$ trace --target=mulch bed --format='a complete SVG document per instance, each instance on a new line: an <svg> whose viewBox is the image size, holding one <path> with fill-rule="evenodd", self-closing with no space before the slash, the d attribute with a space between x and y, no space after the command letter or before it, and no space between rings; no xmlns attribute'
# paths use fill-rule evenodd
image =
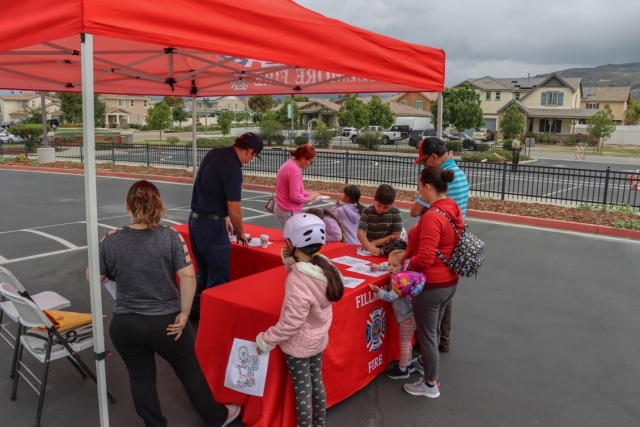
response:
<svg viewBox="0 0 640 427"><path fill-rule="evenodd" d="M587 210L548 204L507 201L472 197L469 201L469 209L510 214L514 215L568 221L597 225L610 226L618 220L640 221L640 216L636 214L615 213L598 210ZM189 178L193 175L185 169L157 168L153 167L104 164L97 164L97 170L139 174L158 175ZM345 184L329 182L305 180L305 188L309 190L337 193L342 193ZM274 186L275 178L245 175L244 182L254 184ZM56 162L45 166L63 169L83 169L83 164L76 162ZM406 201L414 201L417 196L417 191L398 190L396 199ZM13 158L4 158L3 165L40 166L29 159L20 162ZM359 185L362 195L373 197L377 186L369 186Z"/></svg>

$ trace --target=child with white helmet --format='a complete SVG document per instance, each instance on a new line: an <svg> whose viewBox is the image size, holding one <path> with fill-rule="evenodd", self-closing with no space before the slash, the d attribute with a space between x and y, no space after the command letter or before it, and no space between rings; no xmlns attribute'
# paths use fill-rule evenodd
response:
<svg viewBox="0 0 640 427"><path fill-rule="evenodd" d="M322 377L322 353L328 343L328 333L332 320L332 310L331 303L339 301L343 294L343 282L341 274L331 261L319 252L326 241L326 230L324 222L314 214L295 214L285 223L283 234L286 244L282 251L282 257L288 273L285 285L285 296L279 320L276 325L257 335L256 341L259 353L268 352L278 345L284 354L295 389L298 420L299 426L325 426L326 410L326 397Z"/></svg>

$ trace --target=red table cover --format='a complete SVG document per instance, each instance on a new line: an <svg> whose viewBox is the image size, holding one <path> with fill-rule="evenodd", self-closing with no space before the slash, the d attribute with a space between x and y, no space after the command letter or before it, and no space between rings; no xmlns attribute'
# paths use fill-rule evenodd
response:
<svg viewBox="0 0 640 427"><path fill-rule="evenodd" d="M196 342L196 350L201 366L218 402L241 404L243 408L243 422L250 427L295 426L297 422L293 389L282 353L277 347L271 353L263 398L243 394L224 387L224 376L234 337L254 341L256 336L277 322L284 297L285 268L281 263L279 267L234 281L205 291L202 295L201 319ZM354 289L347 288L341 301L333 305L334 318L329 334L329 344L324 353L323 376L329 406L338 403L364 387L386 368L390 362L399 356L397 324L390 304L377 300L368 287L369 282L380 286L386 283L388 276L376 278L345 271L349 266L335 264L345 276L362 278L366 281ZM331 258L347 255L356 256L356 246L336 244L323 248L322 253ZM380 262L380 258L369 257L368 260Z"/></svg>

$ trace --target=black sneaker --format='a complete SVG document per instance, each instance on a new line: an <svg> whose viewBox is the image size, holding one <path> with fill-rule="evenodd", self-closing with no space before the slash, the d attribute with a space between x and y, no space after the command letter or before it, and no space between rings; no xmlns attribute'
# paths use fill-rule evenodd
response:
<svg viewBox="0 0 640 427"><path fill-rule="evenodd" d="M400 369L398 364L394 364L391 369L387 374L387 376L391 379L405 379L409 378L410 374L414 372L415 370L413 363L413 362L407 367L406 368L404 372Z"/></svg>

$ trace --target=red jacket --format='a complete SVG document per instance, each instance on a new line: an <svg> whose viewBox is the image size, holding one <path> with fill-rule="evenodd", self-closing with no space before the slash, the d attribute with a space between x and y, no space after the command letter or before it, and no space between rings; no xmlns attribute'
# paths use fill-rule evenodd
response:
<svg viewBox="0 0 640 427"><path fill-rule="evenodd" d="M452 198L444 198L434 203L413 228L408 232L408 246L404 259L410 261L410 269L421 272L425 275L426 279L425 289L430 289L454 286L458 281L459 275L450 270L435 253L438 248L447 260L450 257L459 240L450 222L440 213L433 209L439 209L449 216L457 227L460 234L463 229L464 223L461 209Z"/></svg>

